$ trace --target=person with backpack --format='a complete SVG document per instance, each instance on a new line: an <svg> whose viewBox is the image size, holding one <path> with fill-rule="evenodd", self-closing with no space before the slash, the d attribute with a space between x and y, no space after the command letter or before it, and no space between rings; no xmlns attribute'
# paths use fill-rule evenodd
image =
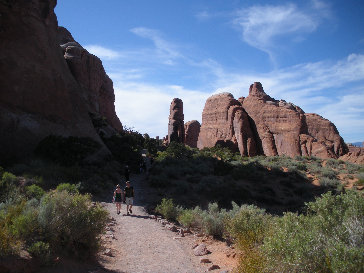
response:
<svg viewBox="0 0 364 273"><path fill-rule="evenodd" d="M113 199L113 203L115 203L116 204L117 214L120 214L122 200L123 200L122 196L123 192L121 189L119 183L116 187L115 191L114 192Z"/></svg>
<svg viewBox="0 0 364 273"><path fill-rule="evenodd" d="M127 215L132 214L132 210L134 194L134 190L130 183L130 181L126 181L126 186L124 190L125 201L126 205Z"/></svg>

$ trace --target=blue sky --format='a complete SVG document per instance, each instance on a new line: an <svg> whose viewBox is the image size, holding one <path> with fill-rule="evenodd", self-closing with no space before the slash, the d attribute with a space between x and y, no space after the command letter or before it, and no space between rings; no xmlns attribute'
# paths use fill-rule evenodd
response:
<svg viewBox="0 0 364 273"><path fill-rule="evenodd" d="M114 82L116 111L123 125L153 136L166 136L170 102L176 96L184 101L185 122L195 119L200 121L205 101L210 95L220 92L231 92L236 98L248 95L249 86L255 81L261 81L267 94L277 99L283 99L299 106L307 113L317 113L333 122L346 142L364 141L364 0L335 1L311 0L306 1L188 0L92 0L86 1L60 0L55 10L60 25L66 27L80 44L101 59L106 71Z"/></svg>

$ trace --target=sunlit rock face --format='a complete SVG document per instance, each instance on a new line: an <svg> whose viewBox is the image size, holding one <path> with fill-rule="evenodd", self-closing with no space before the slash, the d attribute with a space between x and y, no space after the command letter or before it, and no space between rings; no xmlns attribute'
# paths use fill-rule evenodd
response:
<svg viewBox="0 0 364 273"><path fill-rule="evenodd" d="M336 158L346 153L347 148L343 140L339 134L334 124L318 115L314 114L306 114L301 108L283 100L278 101L273 99L265 93L261 84L257 82L250 86L249 95L243 102L244 108L255 124L261 145L264 154L269 156L278 155L286 155L292 157L298 155L317 156L321 158Z"/></svg>
<svg viewBox="0 0 364 273"><path fill-rule="evenodd" d="M228 93L223 93L221 94L213 95L207 99L202 115L202 123L197 145L199 149L206 147L214 147L215 145L219 145L230 148L234 150L239 150L242 155L247 155L252 156L257 154L256 144L253 133L251 129L250 122L247 115L239 101L235 100L232 94Z"/></svg>
<svg viewBox="0 0 364 273"><path fill-rule="evenodd" d="M260 154L270 156L283 155L293 157L298 155L309 156L316 156L322 158L337 158L347 153L348 149L333 123L316 114L307 114L299 107L284 100L276 100L267 95L260 82L256 82L250 86L249 94L246 98L242 97L237 100L229 93L223 93L214 95L207 99L203 112L200 133L197 144L198 148L212 147L218 144L239 151L242 156L252 156Z"/></svg>

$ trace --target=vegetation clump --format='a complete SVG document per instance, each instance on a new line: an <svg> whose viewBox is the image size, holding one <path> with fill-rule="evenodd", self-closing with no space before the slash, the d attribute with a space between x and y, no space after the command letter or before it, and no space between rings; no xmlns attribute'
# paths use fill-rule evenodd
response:
<svg viewBox="0 0 364 273"><path fill-rule="evenodd" d="M207 211L197 207L193 209L185 209L174 205L173 200L164 199L159 207L169 208L165 210L156 209L164 215L173 215L173 220L177 219L185 227L198 227L207 235L232 241L240 251L242 257L236 272L364 272L364 266L364 209L364 199L360 193L350 190L345 193L335 194L328 192L305 205L305 213L300 214L289 212L281 216L272 215L254 205L239 205L232 203L232 209L228 210L219 208L217 203L209 203Z"/></svg>
<svg viewBox="0 0 364 273"><path fill-rule="evenodd" d="M0 185L3 193L0 204L0 257L5 257L9 255L18 255L22 249L27 250L34 258L41 258L41 262L48 263L55 255L74 257L85 259L94 256L100 248L100 237L106 225L108 214L100 205L92 204L90 195L85 195L78 192L77 186L66 183L60 184L56 190L47 192L41 187L35 184L29 185L21 185L20 181L25 178L20 178L8 172L4 172L0 181Z"/></svg>

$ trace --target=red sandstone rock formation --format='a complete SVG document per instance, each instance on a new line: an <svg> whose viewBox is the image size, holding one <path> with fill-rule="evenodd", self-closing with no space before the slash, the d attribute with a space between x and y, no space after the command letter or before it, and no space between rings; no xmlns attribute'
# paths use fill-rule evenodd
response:
<svg viewBox="0 0 364 273"><path fill-rule="evenodd" d="M58 27L58 37L61 47L63 50L64 56L71 71L77 81L88 92L85 92L87 96L88 104L92 113L97 113L101 116L106 118L111 125L118 131L122 131L122 125L116 114L114 104L115 98L112 81L107 75L102 64L101 60L97 57L91 54L75 41L70 33L64 27Z"/></svg>
<svg viewBox="0 0 364 273"><path fill-rule="evenodd" d="M362 147L357 147L352 145L348 145L349 152L338 158L345 161L347 161L358 164L364 164L364 148Z"/></svg>
<svg viewBox="0 0 364 273"><path fill-rule="evenodd" d="M317 156L323 158L336 158L346 153L347 148L343 140L340 136L334 124L318 115L314 114L305 114L301 108L283 100L279 101L273 99L265 93L260 83L257 82L250 86L249 96L243 100L243 106L247 113L254 121L260 140L262 149L264 154L269 156L280 155L294 156L301 155Z"/></svg>
<svg viewBox="0 0 364 273"><path fill-rule="evenodd" d="M184 143L184 119L183 108L183 104L182 100L178 98L174 98L171 103L170 107L170 111L168 127L168 143L170 143L173 141Z"/></svg>
<svg viewBox="0 0 364 273"><path fill-rule="evenodd" d="M200 123L196 120L193 120L193 121L186 122L184 126L185 136L185 144L193 148L197 148L197 143L200 131L200 127L201 127Z"/></svg>
<svg viewBox="0 0 364 273"><path fill-rule="evenodd" d="M283 155L292 157L297 155L310 156L316 156L322 158L336 158L347 153L347 147L338 132L334 124L318 115L314 114L305 114L301 108L283 100L278 101L272 98L265 93L261 84L256 81L250 88L248 97L235 100L231 94L227 93L218 94L211 97L206 101L202 116L202 123L201 130L198 141L198 148L212 147L218 144L229 147L236 150L238 148L242 156L250 156L259 154L263 154L268 156Z"/></svg>
<svg viewBox="0 0 364 273"><path fill-rule="evenodd" d="M232 148L234 150L239 150L242 155L247 155L252 156L257 154L255 139L246 113L239 102L233 98L232 94L228 93L224 93L220 94L214 95L207 99L202 116L202 123L197 145L199 149L206 147L212 147L218 144L223 146Z"/></svg>
<svg viewBox="0 0 364 273"><path fill-rule="evenodd" d="M95 111L107 117L116 129L120 129L120 123L114 115L112 83L105 75L100 61L77 46L65 51L76 56L76 52L84 54L79 63L79 67L72 61L66 62L59 44L57 17L54 13L55 0L43 1L39 0L27 1L15 0L11 1L0 1L1 22L0 27L0 84L1 88L0 97L0 142L1 160L17 159L31 153L40 140L51 134L70 136L87 136L101 142L88 113ZM95 81L89 81L82 79L80 73L87 73L87 77L96 77ZM63 28L61 36L66 36L66 32ZM87 61L91 62L91 66L87 67ZM70 67L75 68L71 73Z"/></svg>

